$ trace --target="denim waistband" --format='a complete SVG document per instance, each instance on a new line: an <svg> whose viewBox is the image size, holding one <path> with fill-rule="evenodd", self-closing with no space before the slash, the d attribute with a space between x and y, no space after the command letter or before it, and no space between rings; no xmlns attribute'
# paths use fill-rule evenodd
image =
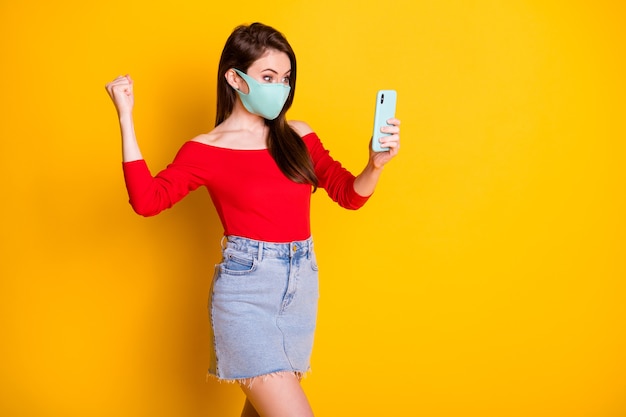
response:
<svg viewBox="0 0 626 417"><path fill-rule="evenodd" d="M236 236L223 236L221 245L223 250L232 249L241 252L252 254L258 254L258 258L261 259L265 257L276 258L308 257L313 251L313 241L311 237L305 240L296 241L281 243L267 242Z"/></svg>

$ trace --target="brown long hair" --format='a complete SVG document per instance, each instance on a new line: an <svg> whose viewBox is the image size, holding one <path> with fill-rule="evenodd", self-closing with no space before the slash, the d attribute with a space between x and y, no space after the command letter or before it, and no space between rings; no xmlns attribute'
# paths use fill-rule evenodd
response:
<svg viewBox="0 0 626 417"><path fill-rule="evenodd" d="M296 59L294 51L284 36L272 27L259 23L248 25L237 26L227 40L221 55L218 69L216 126L228 118L232 112L237 99L235 91L228 83L225 77L227 71L234 68L247 72L248 68L269 49L286 53L291 63L290 92L282 111L275 120L264 120L269 129L268 150L282 172L291 180L300 183L309 183L316 189L318 182L308 150L302 139L287 123L285 114L293 102L296 84Z"/></svg>

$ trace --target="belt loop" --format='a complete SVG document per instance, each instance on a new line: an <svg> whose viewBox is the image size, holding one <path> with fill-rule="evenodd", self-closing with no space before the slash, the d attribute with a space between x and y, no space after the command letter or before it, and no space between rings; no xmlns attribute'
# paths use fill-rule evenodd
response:
<svg viewBox="0 0 626 417"><path fill-rule="evenodd" d="M263 248L264 246L263 241L258 241L258 255L257 257L259 262L263 260Z"/></svg>
<svg viewBox="0 0 626 417"><path fill-rule="evenodd" d="M312 255L313 246L312 239L313 238L309 238L307 244L308 244L307 259L311 259Z"/></svg>

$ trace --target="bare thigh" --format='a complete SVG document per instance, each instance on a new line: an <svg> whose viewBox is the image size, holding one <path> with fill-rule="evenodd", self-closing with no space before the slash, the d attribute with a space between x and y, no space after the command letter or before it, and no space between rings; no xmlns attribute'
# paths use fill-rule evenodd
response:
<svg viewBox="0 0 626 417"><path fill-rule="evenodd" d="M313 417L313 413L307 398L300 384L298 377L291 373L282 373L280 374L264 377L263 376L254 378L250 383L240 385L247 398L247 399L254 407L258 414L262 417Z"/></svg>

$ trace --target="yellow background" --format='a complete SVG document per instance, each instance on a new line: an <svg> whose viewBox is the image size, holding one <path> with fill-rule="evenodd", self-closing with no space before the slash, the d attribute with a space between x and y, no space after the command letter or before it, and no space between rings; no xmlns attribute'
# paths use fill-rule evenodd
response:
<svg viewBox="0 0 626 417"><path fill-rule="evenodd" d="M313 196L313 225L321 271L321 302L312 373L303 383L318 416L539 417L617 417L626 415L626 103L626 5L618 1L477 0L473 1L276 1L272 2L146 1L3 1L0 5L0 169L2 196L0 207L0 415L9 417L58 416L237 416L244 398L237 387L204 380L208 359L207 295L214 263L218 261L221 229L206 191L197 191L171 210L148 220L135 215L129 207L121 173L119 135L114 109L102 87L116 75L129 73L135 78L137 132L144 155L154 172L167 164L184 141L212 127L215 110L215 73L223 42L237 24L259 20L286 33L299 58L298 88L290 118L305 120L315 128L334 156L356 173L365 163L377 88L398 90L398 116L403 122L401 155L387 168L376 194L362 210L350 213L335 206L322 191Z"/></svg>

